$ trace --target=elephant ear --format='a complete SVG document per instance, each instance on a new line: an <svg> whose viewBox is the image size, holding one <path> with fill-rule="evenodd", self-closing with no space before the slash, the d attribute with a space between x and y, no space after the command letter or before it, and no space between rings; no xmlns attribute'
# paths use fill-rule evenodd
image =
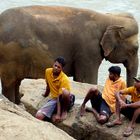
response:
<svg viewBox="0 0 140 140"><path fill-rule="evenodd" d="M119 43L117 42L121 39L123 39L123 35L121 31L122 27L123 29L124 27L116 25L112 26L108 26L104 34L103 35L103 36L100 43L102 48L104 52L104 57L107 57L112 51L115 47L116 45L114 44Z"/></svg>

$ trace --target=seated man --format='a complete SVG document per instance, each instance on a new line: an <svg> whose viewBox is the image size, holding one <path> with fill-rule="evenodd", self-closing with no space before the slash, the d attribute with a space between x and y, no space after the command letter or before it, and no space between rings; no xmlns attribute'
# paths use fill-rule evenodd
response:
<svg viewBox="0 0 140 140"><path fill-rule="evenodd" d="M121 76L120 78L121 68L117 66L113 66L108 69L109 73L109 76L106 81L103 91L102 95L97 88L91 88L88 92L81 106L80 112L81 116L82 116L85 111L85 105L89 100L91 101L92 109L93 110L90 110L93 114L98 122L102 124L106 123L108 120L112 112L113 113L115 110L115 92L119 91L120 90L125 88L126 86L126 84L124 80L123 80Z"/></svg>
<svg viewBox="0 0 140 140"><path fill-rule="evenodd" d="M36 118L43 120L55 122L59 122L65 119L66 119L67 115L67 111L74 105L74 101L75 97L74 95L70 94L70 84L69 79L63 71L63 67L65 66L65 61L63 57L58 57L55 61L53 65L53 68L47 68L45 72L45 76L46 82L47 85L45 94L42 95L45 97L49 96L50 94L49 99L45 105L36 113Z"/></svg>
<svg viewBox="0 0 140 140"><path fill-rule="evenodd" d="M134 86L130 87L127 88L120 91L116 93L116 116L117 118L112 122L110 122L106 125L109 127L111 127L117 125L121 125L122 123L121 119L120 114L121 113L125 116L130 120L131 120L128 126L124 132L123 135L126 136L130 136L133 132L133 130L135 126L135 122L140 122L140 77L136 78L134 78L135 81ZM131 95L131 102L126 99L122 98L122 95Z"/></svg>

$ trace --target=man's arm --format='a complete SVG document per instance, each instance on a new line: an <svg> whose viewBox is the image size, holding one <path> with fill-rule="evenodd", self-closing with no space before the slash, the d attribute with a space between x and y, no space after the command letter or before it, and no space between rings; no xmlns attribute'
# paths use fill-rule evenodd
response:
<svg viewBox="0 0 140 140"><path fill-rule="evenodd" d="M137 101L137 102L129 104L127 104L127 107L138 108L140 108L140 101Z"/></svg>
<svg viewBox="0 0 140 140"><path fill-rule="evenodd" d="M61 107L59 99L59 98L58 96L57 103L57 115L60 116L61 114Z"/></svg>
<svg viewBox="0 0 140 140"><path fill-rule="evenodd" d="M122 91L120 91L116 93L116 98L119 102L122 101L123 101L121 97L122 93Z"/></svg>
<svg viewBox="0 0 140 140"><path fill-rule="evenodd" d="M47 97L48 96L50 92L50 88L48 83L47 82L46 90L44 94L42 94L43 97Z"/></svg>
<svg viewBox="0 0 140 140"><path fill-rule="evenodd" d="M140 106L140 101L134 102L136 103L126 104L122 98L121 97L122 93L123 95L123 91L119 91L121 92L117 92L116 95L116 96L118 100L121 105L122 108L129 107L135 108L139 108Z"/></svg>
<svg viewBox="0 0 140 140"><path fill-rule="evenodd" d="M124 108L128 106L127 105L125 102L125 98L122 96L123 92L124 91L120 91L116 93L116 99L119 103L120 104L120 108Z"/></svg>

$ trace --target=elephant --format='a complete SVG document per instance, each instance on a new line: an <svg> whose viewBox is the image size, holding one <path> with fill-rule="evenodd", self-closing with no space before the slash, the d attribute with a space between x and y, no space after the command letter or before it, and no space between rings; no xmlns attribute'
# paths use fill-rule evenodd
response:
<svg viewBox="0 0 140 140"><path fill-rule="evenodd" d="M15 104L19 104L21 97L19 92L19 88L22 80L25 78L44 78L44 72L46 68L51 67L55 58L62 55L66 60L67 64L64 69L64 72L69 76L73 76L74 81L84 82L86 83L97 84L98 73L98 69L103 59L105 59L113 63L122 63L126 69L127 75L127 85L129 86L133 84L133 77L137 75L138 63L138 24L134 17L129 13L101 13L88 9L60 6L41 6L32 6L18 7L5 10L0 15L0 74L2 86L2 94Z"/></svg>

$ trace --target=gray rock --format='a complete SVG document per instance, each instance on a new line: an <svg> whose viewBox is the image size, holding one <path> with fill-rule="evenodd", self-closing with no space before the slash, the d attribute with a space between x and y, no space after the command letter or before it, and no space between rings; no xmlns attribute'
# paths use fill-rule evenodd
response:
<svg viewBox="0 0 140 140"><path fill-rule="evenodd" d="M47 122L40 121L36 119L22 108L14 104L6 99L1 95L0 98L0 140L31 140L29 139L36 140L74 140L74 139L63 131L52 124Z"/></svg>
<svg viewBox="0 0 140 140"><path fill-rule="evenodd" d="M116 126L112 128L108 128L104 125L102 125L98 124L94 117L91 113L87 113L82 117L79 116L79 109L80 105L79 105L85 96L90 87L95 86L90 84L82 83L71 81L72 89L72 93L74 93L76 97L76 104L68 114L68 116L66 120L60 123L55 125L65 131L69 134L76 139L81 140L91 140L95 139L102 140L126 140L124 139L131 140L140 140L140 125L136 123L136 127L133 134L130 137L126 138L122 136L123 131L127 126L129 121L123 116L123 125L119 126ZM46 85L44 80L43 79L40 79L36 80L24 80L21 85L20 90L20 92L24 94L22 101L24 104L27 110L34 116L37 110L44 104L45 104L46 98L42 97L41 94L45 92ZM98 87L102 92L102 86L98 86ZM114 115L110 118L110 120L114 119Z"/></svg>

